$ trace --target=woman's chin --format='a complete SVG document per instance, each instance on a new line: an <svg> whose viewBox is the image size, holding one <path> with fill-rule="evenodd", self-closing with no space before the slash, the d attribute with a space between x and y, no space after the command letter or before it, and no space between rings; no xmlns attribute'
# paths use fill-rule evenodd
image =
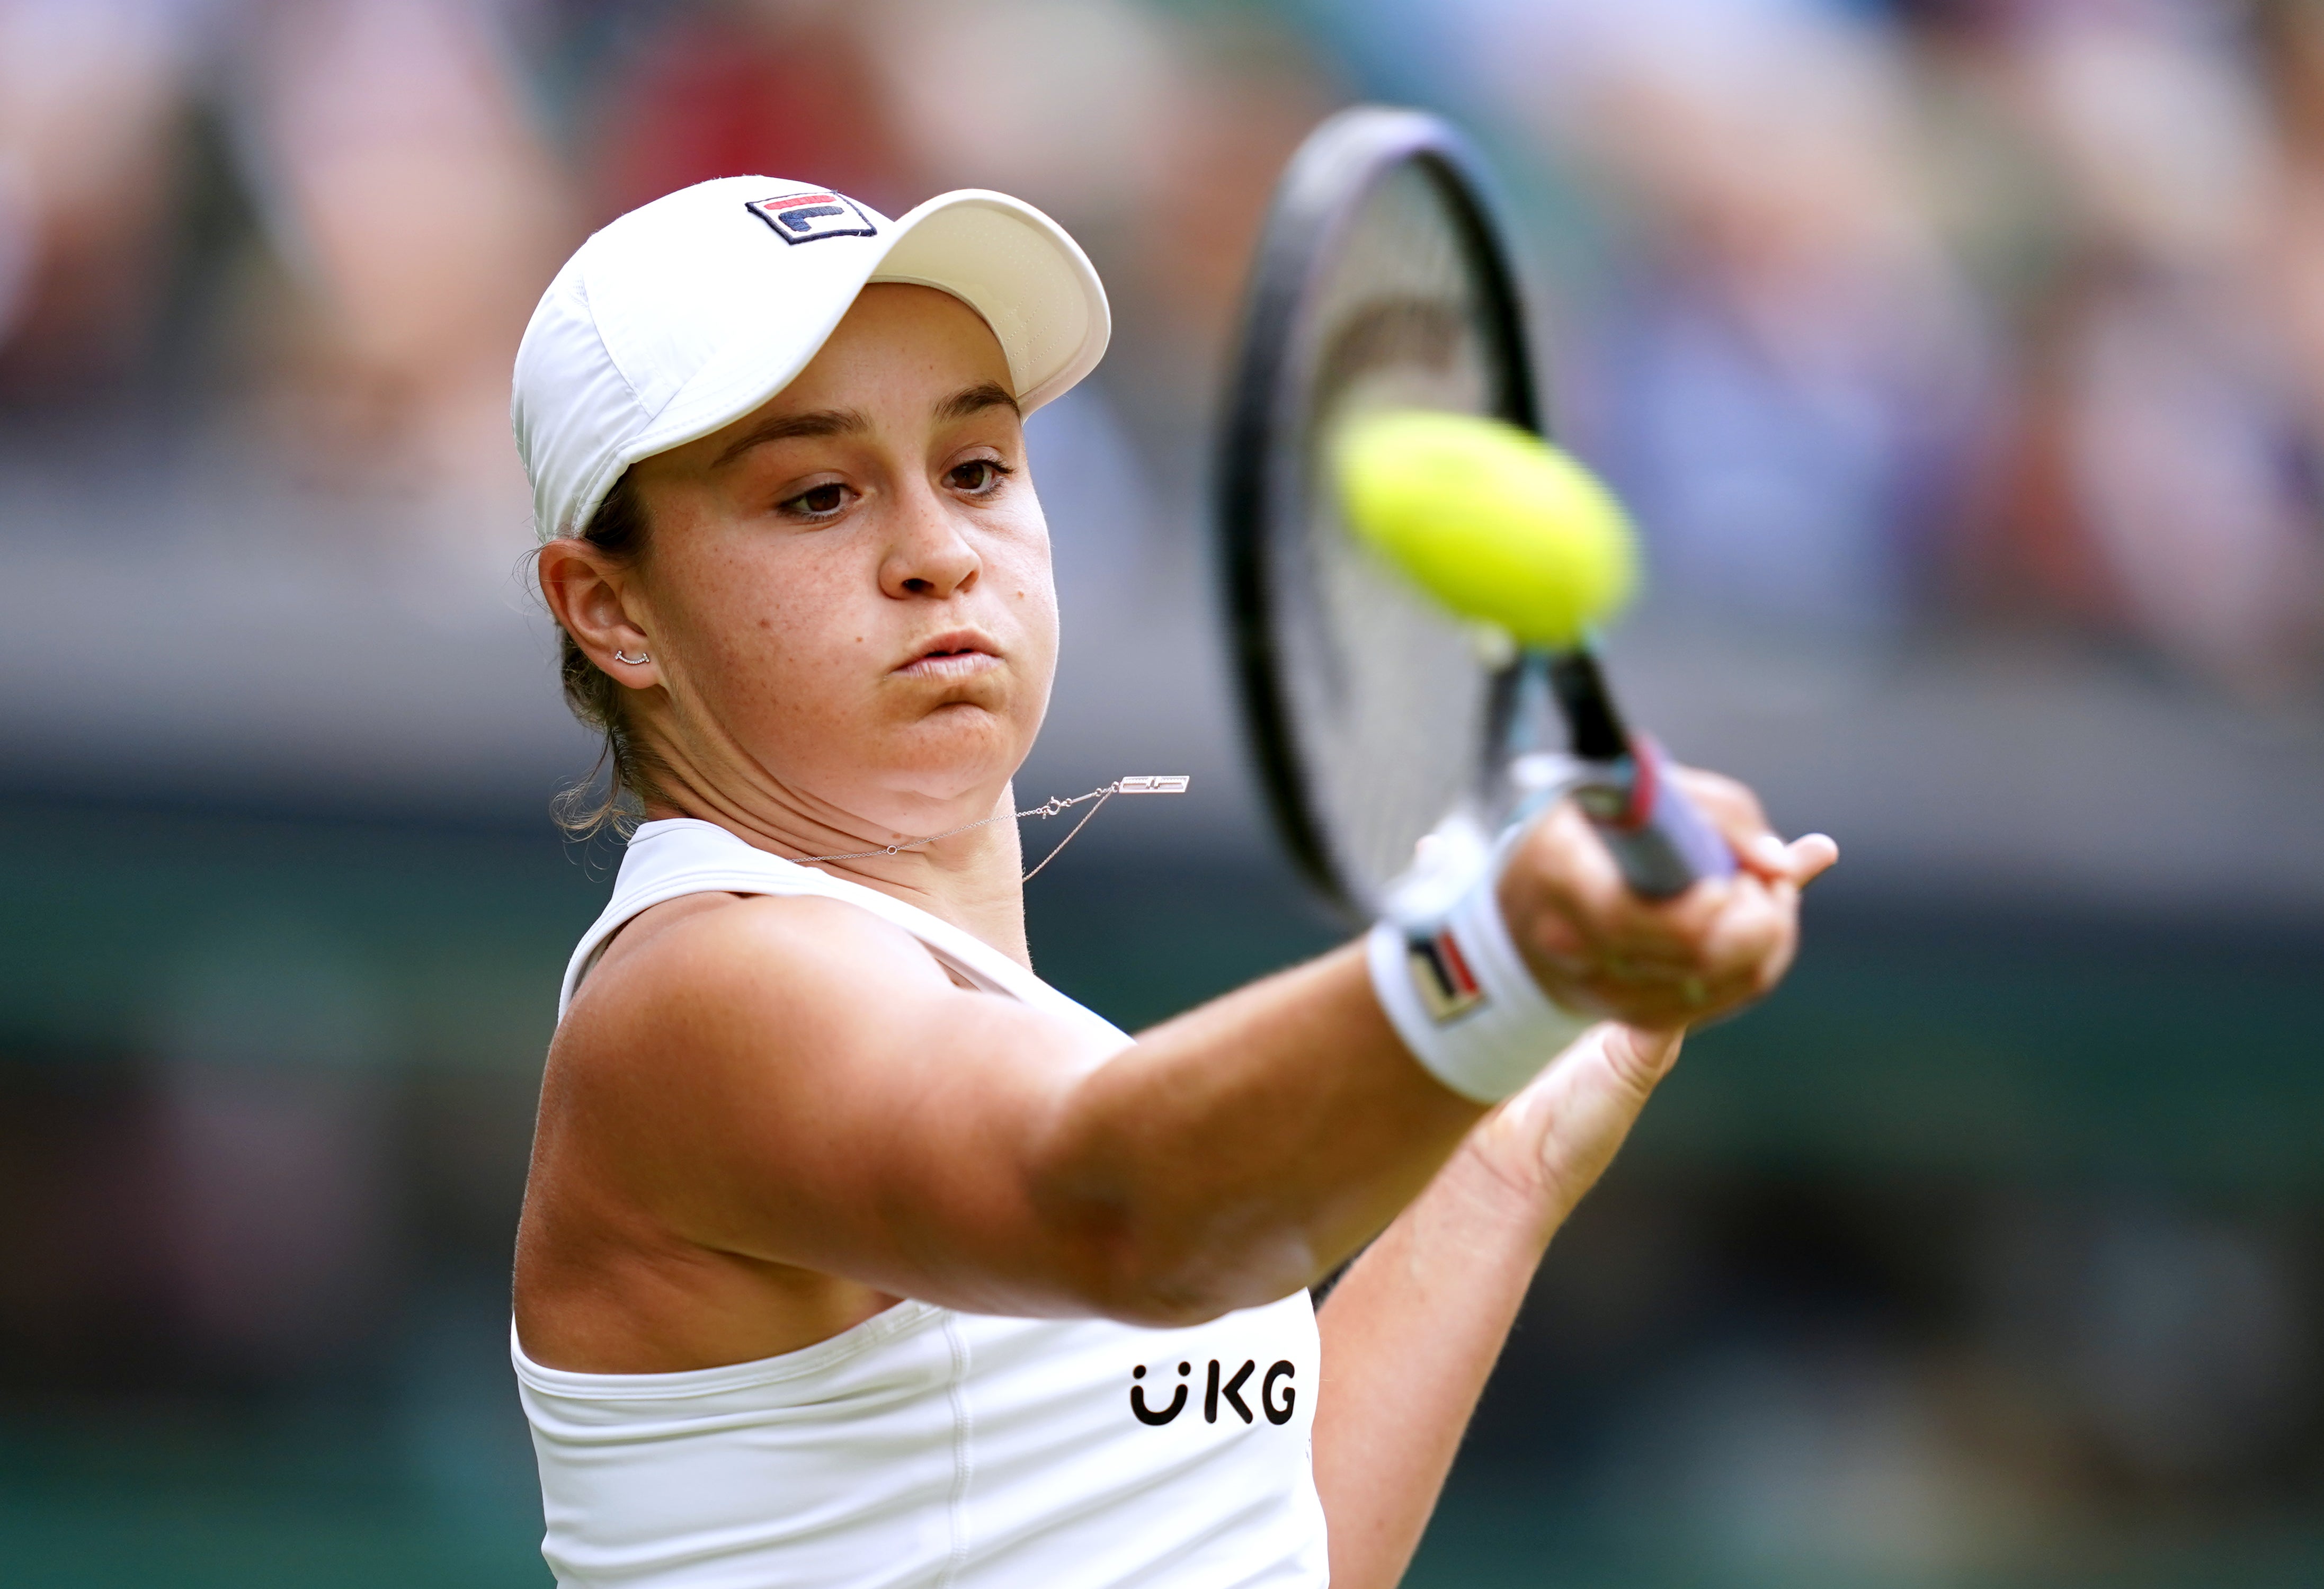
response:
<svg viewBox="0 0 2324 1589"><path fill-rule="evenodd" d="M944 809L996 800L1030 746L1004 719L948 708L943 716L923 723L888 761L888 776L881 780L890 788Z"/></svg>

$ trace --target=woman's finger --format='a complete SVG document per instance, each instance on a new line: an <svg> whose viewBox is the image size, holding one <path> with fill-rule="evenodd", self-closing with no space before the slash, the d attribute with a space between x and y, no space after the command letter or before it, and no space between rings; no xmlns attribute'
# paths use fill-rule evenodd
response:
<svg viewBox="0 0 2324 1589"><path fill-rule="evenodd" d="M1840 851L1836 841L1827 834L1813 832L1794 840L1786 848L1790 876L1794 883L1803 886L1823 873L1838 861Z"/></svg>

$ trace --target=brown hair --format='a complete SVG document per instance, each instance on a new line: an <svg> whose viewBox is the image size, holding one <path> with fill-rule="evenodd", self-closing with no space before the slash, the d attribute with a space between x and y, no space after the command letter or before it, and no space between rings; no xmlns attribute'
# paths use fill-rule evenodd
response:
<svg viewBox="0 0 2324 1589"><path fill-rule="evenodd" d="M574 838L588 838L608 830L625 836L642 817L645 801L660 794L653 775L668 769L637 737L628 714L628 690L592 662L571 635L560 628L559 679L567 706L581 722L604 736L600 756L587 775L560 793L552 807L558 824ZM631 475L626 470L606 494L579 537L621 564L634 564L647 550L648 519ZM597 793L600 771L606 774L602 794Z"/></svg>

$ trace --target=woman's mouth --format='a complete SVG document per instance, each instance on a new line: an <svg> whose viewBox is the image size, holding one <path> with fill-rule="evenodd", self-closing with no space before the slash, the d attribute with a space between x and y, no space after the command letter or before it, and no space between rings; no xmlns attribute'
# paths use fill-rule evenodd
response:
<svg viewBox="0 0 2324 1589"><path fill-rule="evenodd" d="M994 644L981 633L957 632L935 637L895 672L905 676L945 681L969 678L1001 665Z"/></svg>

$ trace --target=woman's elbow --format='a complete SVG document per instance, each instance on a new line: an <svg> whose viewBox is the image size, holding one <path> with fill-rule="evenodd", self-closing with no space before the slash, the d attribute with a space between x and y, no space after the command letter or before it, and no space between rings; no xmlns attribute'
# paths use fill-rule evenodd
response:
<svg viewBox="0 0 2324 1589"><path fill-rule="evenodd" d="M1279 1235L1242 1232L1231 1235L1140 1226L1115 1210L1091 1224L1084 1224L1073 1245L1080 1253L1075 1284L1085 1304L1105 1318L1146 1327L1176 1328L1198 1326L1238 1309L1270 1303L1308 1284L1314 1276L1313 1256L1303 1242Z"/></svg>
<svg viewBox="0 0 2324 1589"><path fill-rule="evenodd" d="M1089 1109L1086 1093L1064 1107L1029 1162L1026 1192L1030 1208L1053 1235L1083 1305L1109 1318L1149 1327L1187 1327L1233 1311L1278 1300L1317 1279L1316 1255L1296 1219L1241 1194L1199 1190L1171 1176L1167 1163L1128 1146L1110 1109Z"/></svg>

